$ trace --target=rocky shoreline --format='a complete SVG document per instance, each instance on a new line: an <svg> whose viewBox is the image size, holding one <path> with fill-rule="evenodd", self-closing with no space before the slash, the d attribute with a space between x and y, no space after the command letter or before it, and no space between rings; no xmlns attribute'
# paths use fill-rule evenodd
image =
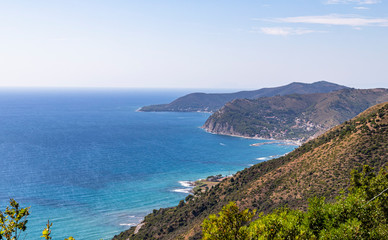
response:
<svg viewBox="0 0 388 240"><path fill-rule="evenodd" d="M267 141L271 141L272 142L258 143L249 145L252 146L258 146L270 144L276 144L293 145L298 146L302 145L305 141L302 139L297 139L293 140L287 139L283 139L265 138L256 136L254 137L246 136L236 133L218 132L214 132L208 129L207 127L203 126L199 128L203 129L206 132L212 134L227 136L243 138L248 139L263 140Z"/></svg>

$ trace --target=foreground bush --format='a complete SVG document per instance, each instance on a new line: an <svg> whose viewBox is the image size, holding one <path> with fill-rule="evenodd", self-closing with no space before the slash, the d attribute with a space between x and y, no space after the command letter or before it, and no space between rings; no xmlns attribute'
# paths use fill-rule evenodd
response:
<svg viewBox="0 0 388 240"><path fill-rule="evenodd" d="M212 215L202 223L203 233L203 239L211 240L222 239L388 239L388 168L382 169L377 176L372 171L368 166L364 166L363 172L352 171L351 176L351 185L348 190L348 194L342 193L334 203L326 203L324 198L320 198L316 197L309 200L309 206L306 212L284 208L278 209L267 215L260 214L256 220L250 221L254 215L247 215L248 210L239 212L237 205L233 203L228 204L218 215ZM220 234L226 234L226 238L219 238ZM244 218L240 216L245 213L248 217ZM230 210L231 206L233 209L232 213ZM233 229L233 231L229 230L224 229Z"/></svg>
<svg viewBox="0 0 388 240"><path fill-rule="evenodd" d="M27 229L26 223L27 225L28 220L26 219L29 214L29 207L25 208L20 208L18 203L13 199L10 199L10 206L7 206L4 212L0 211L0 240L4 239L9 240L26 239L20 235ZM52 239L51 234L51 229L52 223L48 222L46 227L43 231L41 237L47 240ZM64 239L67 240L76 240L72 237Z"/></svg>

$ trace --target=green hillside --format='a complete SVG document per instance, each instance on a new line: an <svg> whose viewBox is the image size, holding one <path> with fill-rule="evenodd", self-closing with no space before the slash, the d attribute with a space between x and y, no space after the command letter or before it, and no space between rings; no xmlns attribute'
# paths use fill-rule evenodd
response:
<svg viewBox="0 0 388 240"><path fill-rule="evenodd" d="M235 202L231 202L227 205L223 207L222 211L217 214L212 214L202 223L202 240L259 240L278 239L297 240L301 239L348 240L360 239L361 240L388 239L388 167L381 168L377 176L368 165L364 165L362 172L354 170L351 173L350 187L338 196L335 201L326 202L324 197L313 197L308 200L308 208L306 211L295 209L291 209L286 206L278 208L267 214L259 213L255 210L248 209L240 210Z"/></svg>
<svg viewBox="0 0 388 240"><path fill-rule="evenodd" d="M388 101L388 89L346 89L333 92L316 94L295 94L284 96L267 97L256 99L238 99L228 103L218 111L211 115L203 126L203 128L212 133L250 137L281 139L305 140L312 136L317 135L326 131L332 127L341 123L355 116L369 107L382 102Z"/></svg>
<svg viewBox="0 0 388 240"><path fill-rule="evenodd" d="M200 111L213 112L220 108L226 103L235 99L255 99L261 97L266 97L278 95L284 95L296 93L302 94L313 93L324 93L341 89L347 88L347 87L324 81L320 81L311 84L301 83L292 83L284 86L271 88L264 88L252 91L242 91L234 93L192 93L179 98L168 104L163 104L147 106L141 108L140 111L149 112L167 112L171 111L176 112L193 112Z"/></svg>
<svg viewBox="0 0 388 240"><path fill-rule="evenodd" d="M319 137L304 144L292 152L285 156L258 164L237 173L233 177L226 179L206 192L190 195L176 207L155 210L145 217L143 224L135 235L135 226L113 238L118 239L201 239L201 224L206 217L219 211L231 201L235 201L240 208L256 209L267 213L274 209L287 204L290 208L304 210L307 206L307 199L314 196L322 196L332 200L341 190L348 187L351 169L361 170L365 164L375 168L376 172L388 163L388 101L370 108L353 119L335 127Z"/></svg>

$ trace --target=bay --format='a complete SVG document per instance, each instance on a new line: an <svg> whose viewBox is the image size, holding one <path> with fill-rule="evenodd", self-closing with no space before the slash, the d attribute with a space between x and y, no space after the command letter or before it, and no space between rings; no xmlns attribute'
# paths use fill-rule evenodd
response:
<svg viewBox="0 0 388 240"><path fill-rule="evenodd" d="M101 239L109 239L124 230L139 223L146 214L157 208L173 206L186 197L188 189L182 181L190 181L216 174L229 175L252 165L292 151L296 146L268 144L255 147L250 144L264 141L209 134L200 128L210 114L206 113L143 113L135 110L147 104L167 103L191 90L159 90L75 89L71 90L49 89L1 89L0 94L0 173L2 180L0 184L0 209L4 210L10 198L14 198L23 206L31 206L30 215L25 239L38 239L48 219L53 223L52 232L53 239L63 239L71 235L78 240Z"/></svg>

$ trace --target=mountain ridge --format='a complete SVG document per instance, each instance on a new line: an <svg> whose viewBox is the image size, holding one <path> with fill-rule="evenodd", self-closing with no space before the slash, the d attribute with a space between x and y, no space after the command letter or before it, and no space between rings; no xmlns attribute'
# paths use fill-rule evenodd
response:
<svg viewBox="0 0 388 240"><path fill-rule="evenodd" d="M327 93L301 94L294 94L282 96L266 97L255 99L237 99L230 102L209 117L202 127L207 131L216 134L268 139L305 141L326 131L332 127L341 123L355 116L369 107L382 102L388 101L388 89L351 89L349 88Z"/></svg>
<svg viewBox="0 0 388 240"><path fill-rule="evenodd" d="M181 97L168 104L161 104L146 106L139 109L139 111L150 112L170 112L168 111L177 112L195 112L199 111L204 112L213 112L219 109L226 103L235 99L253 99L261 97L268 97L278 95L285 95L295 93L305 94L310 93L323 93L343 89L348 87L325 81L319 81L310 84L308 83L294 82L283 86L271 88L266 88L250 91L241 91L233 93L192 93Z"/></svg>

